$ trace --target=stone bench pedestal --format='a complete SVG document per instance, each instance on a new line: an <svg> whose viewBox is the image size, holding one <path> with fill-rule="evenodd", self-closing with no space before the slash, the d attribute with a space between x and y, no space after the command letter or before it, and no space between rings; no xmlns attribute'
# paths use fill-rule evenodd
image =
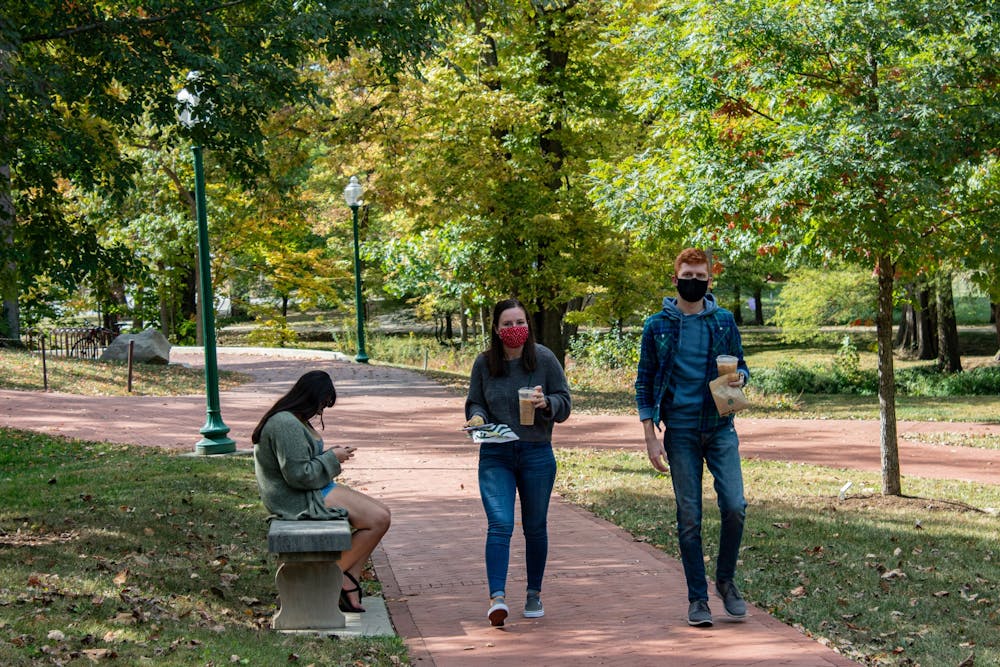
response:
<svg viewBox="0 0 1000 667"><path fill-rule="evenodd" d="M272 619L272 628L279 630L321 630L345 628L346 620L339 608L339 598L342 586L342 573L337 563L342 552L351 547L351 529L347 520L317 521L291 521L275 520L270 523L268 535L268 550L277 554L278 568L275 577L281 606Z"/></svg>

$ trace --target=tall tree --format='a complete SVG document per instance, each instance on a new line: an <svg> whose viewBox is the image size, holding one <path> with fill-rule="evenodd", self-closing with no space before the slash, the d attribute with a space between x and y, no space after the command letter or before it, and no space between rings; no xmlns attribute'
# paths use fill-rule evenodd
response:
<svg viewBox="0 0 1000 667"><path fill-rule="evenodd" d="M373 50L379 67L396 71L408 58L425 50L447 0L384 3L379 0L278 1L226 0L210 3L199 0L158 0L140 5L126 0L91 3L40 0L0 10L0 70L4 76L0 103L0 289L6 302L7 329L16 338L19 328L16 294L32 277L20 274L16 262L23 225L33 219L32 206L59 213L60 180L69 180L81 186L119 192L128 188L127 174L135 167L119 151L119 139L144 118L168 140L176 139L174 97L187 70L201 71L214 105L211 133L198 138L208 148L217 148L220 159L247 173L261 167L262 122L274 108L316 98L310 80L302 76L302 64L316 54L332 60L346 56L353 47Z"/></svg>
<svg viewBox="0 0 1000 667"><path fill-rule="evenodd" d="M386 146L389 164L372 165L372 178L382 203L396 212L400 235L420 234L427 228L460 229L465 251L448 256L470 257L473 262L455 267L451 275L462 284L476 283L487 298L516 295L534 311L538 338L562 359L572 327L564 317L596 283L610 284L612 273L628 271L628 262L617 261L628 242L587 200L587 179L590 159L619 152L630 132L622 127L616 61L602 40L610 9L603 4L575 2L519 2L471 2L437 58L426 61L420 78L403 80L385 106L412 109L408 124L400 124L397 147Z"/></svg>
<svg viewBox="0 0 1000 667"><path fill-rule="evenodd" d="M892 0L833 3L817 0L693 0L667 4L636 31L633 42L639 65L632 75L629 97L659 130L662 143L637 162L646 173L658 173L671 189L658 193L650 214L672 225L695 225L706 231L723 228L729 215L749 216L761 230L760 245L782 238L797 251L820 257L842 258L874 269L878 281L877 324L883 494L901 494L896 428L891 316L896 270L917 268L926 248L946 237L976 244L977 236L963 233L973 219L997 231L997 208L970 208L960 194L970 189L969 170L982 167L997 144L1000 115L1000 37L994 15L981 0Z"/></svg>

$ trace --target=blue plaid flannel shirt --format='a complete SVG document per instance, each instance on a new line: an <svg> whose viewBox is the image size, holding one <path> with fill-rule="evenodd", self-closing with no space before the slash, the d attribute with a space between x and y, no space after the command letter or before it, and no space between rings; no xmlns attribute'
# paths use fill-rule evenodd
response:
<svg viewBox="0 0 1000 667"><path fill-rule="evenodd" d="M635 383L636 401L640 420L652 419L655 428L664 420L660 407L667 397L680 329L680 319L676 316L662 310L645 320L640 345L640 356ZM723 353L738 357L738 370L745 375L745 381L749 383L750 373L744 360L741 336L731 311L719 307L704 317L708 325L709 351L706 362L703 398L699 428L700 432L710 432L733 421L733 416L720 417L709 387L709 382L719 377L715 357Z"/></svg>

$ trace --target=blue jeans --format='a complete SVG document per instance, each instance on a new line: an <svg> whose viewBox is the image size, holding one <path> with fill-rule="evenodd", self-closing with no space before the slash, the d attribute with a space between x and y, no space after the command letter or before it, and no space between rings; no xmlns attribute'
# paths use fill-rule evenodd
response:
<svg viewBox="0 0 1000 667"><path fill-rule="evenodd" d="M702 520L702 487L704 463L713 475L721 518L718 559L716 565L716 582L733 581L744 527L746 512L738 438L733 426L729 424L707 433L702 433L695 429L666 429L664 440L677 506L677 525L679 545L687 584L689 601L708 600L708 594L701 532Z"/></svg>
<svg viewBox="0 0 1000 667"><path fill-rule="evenodd" d="M481 498L488 522L485 557L490 596L504 593L509 563L510 542L514 526L515 490L520 496L522 525L525 541L527 581L527 589L540 591L546 563L548 546L547 529L547 513L556 473L556 462L550 442L534 442L518 441L510 443L480 444L478 476Z"/></svg>

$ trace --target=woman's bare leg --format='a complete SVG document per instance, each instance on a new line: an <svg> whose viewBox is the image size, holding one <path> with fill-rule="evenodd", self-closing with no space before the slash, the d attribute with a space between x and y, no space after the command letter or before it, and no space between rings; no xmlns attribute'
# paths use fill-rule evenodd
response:
<svg viewBox="0 0 1000 667"><path fill-rule="evenodd" d="M360 580L363 569L371 554L390 526L391 516L389 508L378 500L338 483L325 497L325 504L329 507L341 507L347 510L349 522L353 530L352 545L348 551L342 552L339 562L342 571L350 573L355 579ZM351 595L351 604L358 605L360 598L358 592ZM346 580L343 587L348 588L354 587Z"/></svg>

